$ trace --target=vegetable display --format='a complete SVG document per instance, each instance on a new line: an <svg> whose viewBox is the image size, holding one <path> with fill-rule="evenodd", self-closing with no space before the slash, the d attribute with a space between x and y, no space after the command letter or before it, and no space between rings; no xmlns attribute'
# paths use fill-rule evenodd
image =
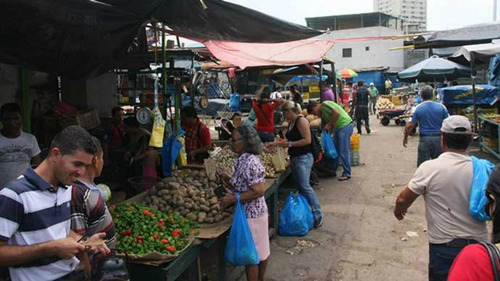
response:
<svg viewBox="0 0 500 281"><path fill-rule="evenodd" d="M136 204L124 203L117 206L113 205L108 208L114 220L116 230L117 248L124 251L129 254L135 254L140 256L155 252L166 255L176 255L188 245L190 234L197 235L198 224L190 220L179 215L170 215L163 212L146 207L144 204Z"/></svg>
<svg viewBox="0 0 500 281"><path fill-rule="evenodd" d="M232 176L236 158L236 154L228 148L224 148L218 153L213 157L216 161L216 168L225 171L228 175ZM271 178L276 177L276 172L275 167L272 161L272 157L276 154L276 149L278 148L272 147L268 147L264 146L262 149L262 153L258 156L261 162L265 169L266 177Z"/></svg>
<svg viewBox="0 0 500 281"><path fill-rule="evenodd" d="M376 107L378 110L385 109L390 109L395 107L395 106L389 99L385 98L380 98L377 100Z"/></svg>
<svg viewBox="0 0 500 281"><path fill-rule="evenodd" d="M213 223L218 222L232 215L232 209L221 210L219 204L219 200L215 194L214 189L218 187L218 182L210 180L204 171L200 171L185 169L180 172L177 176L166 178L155 184L155 190L150 190L149 196L145 198L145 203L149 206L168 213L185 216L189 219L201 223Z"/></svg>

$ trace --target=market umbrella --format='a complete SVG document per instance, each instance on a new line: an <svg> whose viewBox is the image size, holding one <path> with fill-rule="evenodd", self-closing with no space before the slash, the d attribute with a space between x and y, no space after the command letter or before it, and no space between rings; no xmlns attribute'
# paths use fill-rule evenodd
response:
<svg viewBox="0 0 500 281"><path fill-rule="evenodd" d="M355 77L359 75L354 71L350 69L344 68L345 69L341 69L337 70L337 75L344 79L349 78Z"/></svg>
<svg viewBox="0 0 500 281"><path fill-rule="evenodd" d="M438 80L436 79L444 80L444 78L451 80L461 77L469 77L471 73L471 69L467 67L437 56L433 56L398 73L397 76L400 81L407 82L413 82L417 80L421 82L432 82Z"/></svg>

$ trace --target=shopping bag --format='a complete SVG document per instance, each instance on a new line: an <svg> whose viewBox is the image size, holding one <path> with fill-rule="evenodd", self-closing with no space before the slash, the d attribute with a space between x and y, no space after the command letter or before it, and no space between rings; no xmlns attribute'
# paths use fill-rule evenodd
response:
<svg viewBox="0 0 500 281"><path fill-rule="evenodd" d="M164 145L163 144L165 125L165 120L164 120L160 111L158 107L153 108L154 119L153 126L150 141L148 146L160 148Z"/></svg>
<svg viewBox="0 0 500 281"><path fill-rule="evenodd" d="M175 135L171 135L164 143L162 150L162 160L163 158L162 164L163 174L165 177L169 177L173 175L173 170L172 166L174 165L175 161L180 153L182 148L182 142L178 141Z"/></svg>
<svg viewBox="0 0 500 281"><path fill-rule="evenodd" d="M492 172L494 168L494 164L487 160L483 159L478 159L477 157L471 156L473 167L473 178L469 201L469 211L472 217L477 220L482 222L485 221L490 220L490 218L486 213L484 208L485 204L489 201L487 197L485 192L489 177Z"/></svg>
<svg viewBox="0 0 500 281"><path fill-rule="evenodd" d="M322 146L323 146L325 156L331 159L336 159L338 156L338 154L331 135L328 131L324 130L321 135Z"/></svg>
<svg viewBox="0 0 500 281"><path fill-rule="evenodd" d="M307 234L309 230L313 227L313 215L308 203L306 199L303 195L290 192L280 216L279 227L279 234L283 236L303 236Z"/></svg>
<svg viewBox="0 0 500 281"><path fill-rule="evenodd" d="M275 171L279 173L282 172L284 172L286 169L286 153L284 149L285 148L279 147L276 149L276 153L272 155L272 161Z"/></svg>
<svg viewBox="0 0 500 281"><path fill-rule="evenodd" d="M237 200L236 209L233 217L233 221L225 251L225 261L234 265L255 265L259 264L259 258L247 220L245 211L241 202L240 201L240 195L236 193Z"/></svg>

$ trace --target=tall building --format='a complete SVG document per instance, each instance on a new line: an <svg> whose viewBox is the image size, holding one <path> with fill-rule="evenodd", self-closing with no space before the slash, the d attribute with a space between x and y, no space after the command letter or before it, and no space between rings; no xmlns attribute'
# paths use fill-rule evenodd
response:
<svg viewBox="0 0 500 281"><path fill-rule="evenodd" d="M388 14L405 19L404 20L404 31L407 33L413 33L417 32L426 31L427 27L427 0L373 0L374 6L374 11L382 12Z"/></svg>

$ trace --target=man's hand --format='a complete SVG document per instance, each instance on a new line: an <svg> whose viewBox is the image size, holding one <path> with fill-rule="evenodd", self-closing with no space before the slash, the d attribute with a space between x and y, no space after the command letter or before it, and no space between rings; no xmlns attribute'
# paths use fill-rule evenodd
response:
<svg viewBox="0 0 500 281"><path fill-rule="evenodd" d="M408 141L408 138L405 134L403 137L403 145L406 149Z"/></svg>
<svg viewBox="0 0 500 281"><path fill-rule="evenodd" d="M408 208L409 208L419 195L410 190L407 185L401 192L398 196L396 200L396 202L394 210L394 214L397 219L400 220L404 219L405 216Z"/></svg>
<svg viewBox="0 0 500 281"><path fill-rule="evenodd" d="M85 247L86 251L94 254L98 252L102 254L102 255L106 255L110 253L110 250L104 242L102 244L96 245L87 246ZM87 243L98 242L102 240L106 237L106 233L102 232L98 233L97 233L92 236L87 240L86 241Z"/></svg>
<svg viewBox="0 0 500 281"><path fill-rule="evenodd" d="M67 238L55 240L51 242L50 242L54 248L54 254L63 259L68 259L73 257L77 254L81 252L85 251L85 246L80 243L77 242L75 238L71 237L67 237Z"/></svg>
<svg viewBox="0 0 500 281"><path fill-rule="evenodd" d="M396 206L394 209L394 213L395 217L399 220L403 220L405 216L406 212L407 211L398 210L400 209Z"/></svg>

